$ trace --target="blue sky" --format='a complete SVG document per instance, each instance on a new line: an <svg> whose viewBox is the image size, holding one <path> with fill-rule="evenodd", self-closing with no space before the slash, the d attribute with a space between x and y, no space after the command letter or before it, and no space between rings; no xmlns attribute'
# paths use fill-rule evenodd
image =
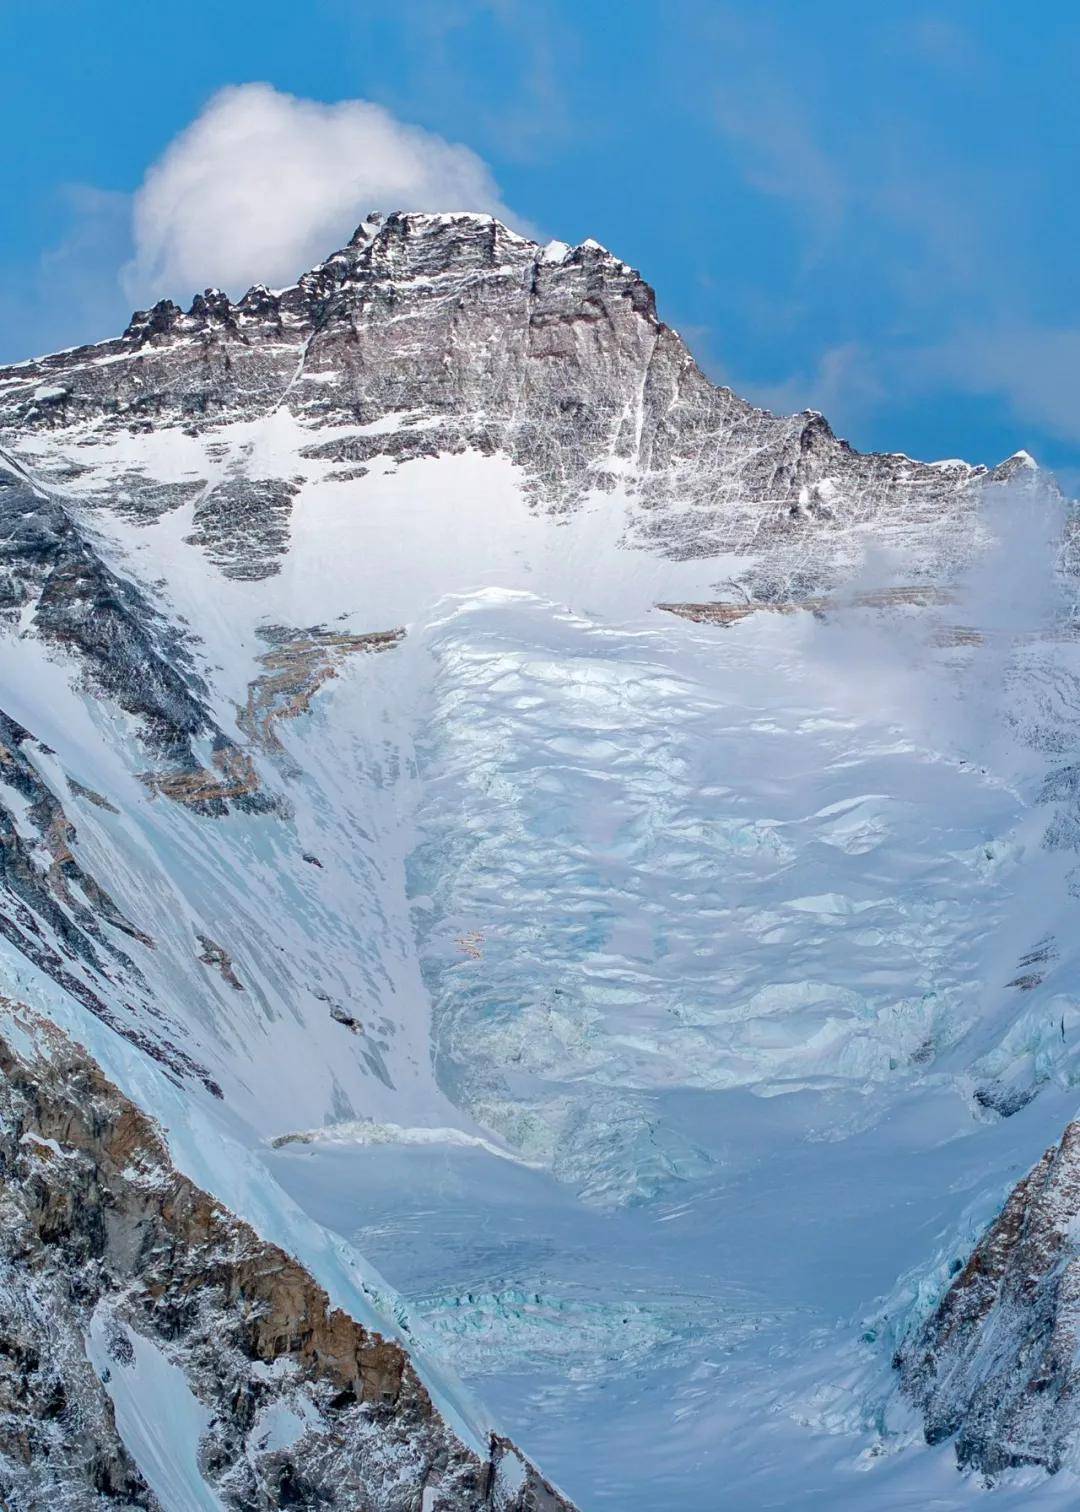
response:
<svg viewBox="0 0 1080 1512"><path fill-rule="evenodd" d="M249 246L217 272L229 218L247 227L254 217L229 211L228 186L248 177L245 155L219 131L195 189L183 176L199 146L189 134L161 172L162 159L222 87L259 81L307 102L371 101L385 109L376 138L366 118L310 115L267 94L277 131L307 131L305 151L343 141L341 186L414 183L416 195L483 192L524 224L571 242L593 235L640 269L657 289L661 309L714 377L777 409L820 408L856 446L994 461L1024 445L1074 486L1080 479L1080 207L1075 190L1080 178L1080 9L1064 0L873 4L860 0L777 0L767 3L469 1L237 0L212 5L202 0L0 0L0 120L8 147L0 162L0 361L115 333L139 293L189 299L195 287L288 255L293 242ZM345 203L326 189L318 224L336 243L369 208L439 208L438 204ZM437 138L472 149L427 172L420 159L442 147ZM396 146L397 128L408 138L407 167L365 161ZM214 188L200 225L189 202L207 182Z"/></svg>

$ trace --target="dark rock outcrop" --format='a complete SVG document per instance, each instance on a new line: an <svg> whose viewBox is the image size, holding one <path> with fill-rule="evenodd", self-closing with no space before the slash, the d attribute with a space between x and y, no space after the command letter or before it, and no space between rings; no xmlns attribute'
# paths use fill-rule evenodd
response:
<svg viewBox="0 0 1080 1512"><path fill-rule="evenodd" d="M152 749L173 760L191 760L191 741L215 728L204 702L205 692L180 635L153 606L143 590L111 570L61 500L40 490L5 464L0 455L0 610L12 621L29 616L32 629L51 646L71 654L90 684L138 720Z"/></svg>
<svg viewBox="0 0 1080 1512"><path fill-rule="evenodd" d="M52 755L29 731L0 711L0 937L96 1017L178 1075L197 1078L217 1097L221 1090L206 1070L172 1037L177 1033L153 1000L138 964L116 938L118 934L151 951L156 942L122 912L104 885L81 862L76 853L77 829L29 752L36 749L40 761ZM124 984L123 1009L114 1004L118 981ZM23 807L17 823L12 795ZM90 792L72 781L71 792ZM94 794L96 806L106 802Z"/></svg>

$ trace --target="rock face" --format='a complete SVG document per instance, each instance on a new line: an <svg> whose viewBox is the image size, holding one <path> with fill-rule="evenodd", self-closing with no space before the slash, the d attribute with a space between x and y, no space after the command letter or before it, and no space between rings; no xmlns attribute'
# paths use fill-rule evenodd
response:
<svg viewBox="0 0 1080 1512"><path fill-rule="evenodd" d="M923 1412L928 1443L954 1438L958 1463L993 1476L1010 1467L1037 1465L1053 1473L1077 1458L1077 1414L1080 1409L1080 1236L1080 1123L1074 1122L1014 1190L935 1311L896 1359L905 1392Z"/></svg>
<svg viewBox="0 0 1080 1512"><path fill-rule="evenodd" d="M145 978L127 950L115 941L118 933L152 951L155 941L126 917L103 885L81 865L76 855L77 830L58 798L28 754L32 748L43 765L54 753L0 710L0 780L8 796L6 804L0 804L0 935L19 955L46 974L93 1015L175 1073L195 1078L217 1097L221 1090L203 1067L161 1031L165 1016L149 1004ZM124 981L125 1007L139 1023L107 1002L108 990L120 978ZM108 802L75 782L70 790L84 792L96 807ZM137 1007L130 998L142 999Z"/></svg>
<svg viewBox="0 0 1080 1512"><path fill-rule="evenodd" d="M110 569L84 527L75 520L68 505L27 478L21 467L0 450L0 614L12 626L33 633L51 648L74 657L87 687L136 720L145 748L166 770L147 776L151 787L179 786L186 801L200 803L206 812L226 813L228 801L255 812L267 805L234 742L219 729L206 703L207 686L196 671L185 636L157 611L145 590ZM208 781L195 750L198 744L210 747L213 766L228 774L230 781ZM234 779L237 768L243 769L243 781Z"/></svg>
<svg viewBox="0 0 1080 1512"><path fill-rule="evenodd" d="M571 1507L508 1442L493 1437L485 1459L465 1445L440 1415L400 1343L372 1334L339 1310L299 1264L257 1235L175 1170L155 1125L111 1085L85 1054L49 1024L15 1013L15 1039L0 1040L0 1500L20 1512L88 1509L113 1504L171 1512L158 1463L188 1459L222 1507L240 1510L294 1507L554 1512ZM142 1372L147 1353L166 1360L204 1411L205 1432L185 1441L182 1417L157 1422L158 1455L141 1469L117 1426L117 1377Z"/></svg>
<svg viewBox="0 0 1080 1512"><path fill-rule="evenodd" d="M212 721L200 697L206 691L194 674L181 637L154 609L144 591L112 572L62 502L34 485L0 451L0 610L10 624L30 628L48 644L74 652L93 686L141 721L149 743L173 760L191 760L191 740L212 732Z"/></svg>
<svg viewBox="0 0 1080 1512"><path fill-rule="evenodd" d="M262 628L261 635L270 647L259 659L264 671L249 685L247 703L238 720L241 729L257 747L282 756L284 751L274 727L281 720L295 718L307 712L316 693L324 683L338 674L338 668L349 656L360 652L371 653L390 650L403 638L404 630L396 630L355 635L314 627L304 630L289 627L270 626Z"/></svg>
<svg viewBox="0 0 1080 1512"><path fill-rule="evenodd" d="M368 217L345 247L284 291L254 287L235 305L219 290L199 295L186 313L168 300L134 316L123 337L0 372L0 433L62 435L89 426L140 431L173 424L197 430L282 409L308 424L353 429L307 448L308 459L347 464L337 476L355 480L376 456L397 460L474 450L507 455L525 470L539 508L570 511L590 492L626 483L637 501L627 525L633 542L680 559L757 548L766 540L802 543L787 560L751 578L755 594L804 593L821 580L843 531L873 521L883 532L946 538L971 513L972 489L988 472L959 463L921 464L899 455L861 455L836 437L820 413L777 418L707 380L675 331L658 319L653 291L635 271L595 242L541 247L486 216L397 214ZM129 476L122 506L144 521L195 498L191 537L227 575L254 580L277 571L287 544L294 484L290 478L253 477L243 451L227 455L201 488ZM1004 480L1024 461L1013 458L991 476Z"/></svg>

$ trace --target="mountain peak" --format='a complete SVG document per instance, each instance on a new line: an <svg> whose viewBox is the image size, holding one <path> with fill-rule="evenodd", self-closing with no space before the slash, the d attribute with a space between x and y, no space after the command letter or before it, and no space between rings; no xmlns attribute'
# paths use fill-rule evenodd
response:
<svg viewBox="0 0 1080 1512"><path fill-rule="evenodd" d="M799 592L846 549L848 525L865 518L894 517L900 530L943 543L946 525L970 509L970 491L985 478L1001 481L1026 464L1016 457L995 470L922 464L902 455L862 456L836 435L820 412L777 417L708 381L681 340L658 316L654 292L639 273L591 237L577 245L531 240L482 211L369 212L346 245L283 290L256 284L234 303L221 289L206 289L183 311L169 299L136 313L120 339L29 363L12 373L0 392L0 423L51 430L181 425L196 432L286 411L306 427L360 425L370 434L332 445L358 469L382 455L399 460L466 451L503 455L524 472L535 500L551 509L576 509L591 495L626 491L628 536L651 550L675 557L714 556L771 541L779 546L814 520L832 529L807 541L821 561L798 566ZM295 484L282 478L274 507L285 510ZM788 571L762 591L783 593ZM243 556L239 536L229 550Z"/></svg>
<svg viewBox="0 0 1080 1512"><path fill-rule="evenodd" d="M135 1408L146 1466L179 1441L193 1499L165 1491L153 1504L538 1512L567 1505L414 1344L421 1337L499 1387L505 1408L597 1504L807 1504L824 1462L812 1425L881 1421L852 1396L851 1354L828 1344L820 1275L848 1321L894 1262L948 1222L938 1150L985 1139L988 1118L1054 1119L1079 1078L1068 906L1080 829L1072 628L1040 559L984 558L983 489L1013 475L1038 493L1026 453L994 470L855 452L816 410L778 417L709 382L637 273L598 244L530 241L488 214L395 212L367 216L350 241L289 286L158 302L114 340L0 371L0 968L103 1067L45 1031L39 1058L0 1000L0 1264L11 1369L0 1370L0 1449L65 1474L72 1452L100 1498L103 1465L149 1506L118 1444ZM1054 1402L1029 1342L1072 1349L1078 1308L1058 1304L1058 1275L1080 1296L1080 1257L1065 1243L1014 1245L989 1317L949 1347L953 1319L983 1304L1000 1228L923 1342L914 1377L931 1432L950 1429L958 1384L977 1396L992 1354L1026 1401ZM1012 1205L1018 1226L1080 1214L1080 1134L1044 1198ZM797 1496L761 1477L803 1439L782 1440L795 1394L808 1449ZM424 1316L422 1329L350 1246L358 1233ZM1027 1410L966 1414L966 1425L1014 1440ZM1007 1144L994 1134L967 1169L1001 1169ZM745 1180L768 1161L768 1200L747 1202ZM1050 1413L1042 1464L1075 1417ZM1040 1327L1017 1301L1037 1276ZM879 1225L871 1267L850 1246ZM12 1502L9 1456L0 1452L0 1502ZM793 1214L806 1248L786 1254ZM53 1504L38 1484L19 1504Z"/></svg>

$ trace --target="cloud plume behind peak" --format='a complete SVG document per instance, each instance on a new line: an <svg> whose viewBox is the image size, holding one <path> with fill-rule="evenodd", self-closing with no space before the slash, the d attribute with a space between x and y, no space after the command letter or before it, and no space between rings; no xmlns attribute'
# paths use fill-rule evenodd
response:
<svg viewBox="0 0 1080 1512"><path fill-rule="evenodd" d="M134 254L122 273L125 293L134 304L146 304L165 296L184 299L209 284L239 294L253 283L286 284L344 242L367 210L474 210L491 212L513 224L522 222L503 203L490 169L472 150L398 119L380 105L358 99L329 104L296 97L260 82L222 88L149 168L132 204Z"/></svg>

